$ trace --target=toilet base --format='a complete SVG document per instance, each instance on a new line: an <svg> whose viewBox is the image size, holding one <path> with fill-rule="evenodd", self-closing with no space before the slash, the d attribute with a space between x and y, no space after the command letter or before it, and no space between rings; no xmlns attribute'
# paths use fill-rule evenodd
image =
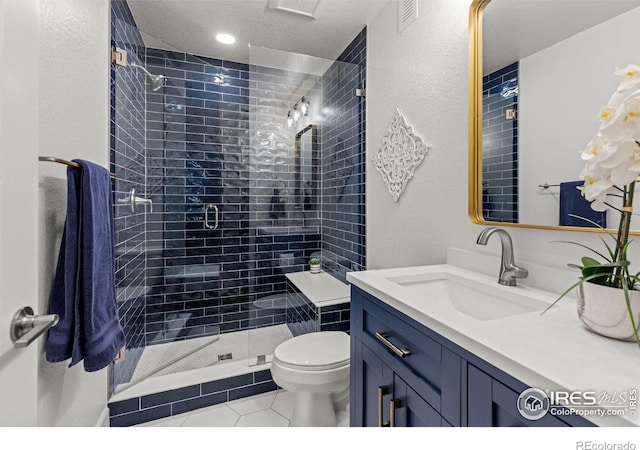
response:
<svg viewBox="0 0 640 450"><path fill-rule="evenodd" d="M295 402L290 426L295 427L337 427L337 421L334 406L332 400L331 395L308 392L299 392L295 394Z"/></svg>

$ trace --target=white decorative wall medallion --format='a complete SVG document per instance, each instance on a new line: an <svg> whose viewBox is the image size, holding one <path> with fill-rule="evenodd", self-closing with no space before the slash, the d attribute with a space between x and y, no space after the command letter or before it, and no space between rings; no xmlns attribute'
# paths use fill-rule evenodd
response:
<svg viewBox="0 0 640 450"><path fill-rule="evenodd" d="M412 127L408 124L402 113L396 108L388 133L384 136L382 146L375 155L373 161L387 185L394 202L398 202L405 189L408 182L413 176L416 169L423 161L429 149L421 137L415 134Z"/></svg>

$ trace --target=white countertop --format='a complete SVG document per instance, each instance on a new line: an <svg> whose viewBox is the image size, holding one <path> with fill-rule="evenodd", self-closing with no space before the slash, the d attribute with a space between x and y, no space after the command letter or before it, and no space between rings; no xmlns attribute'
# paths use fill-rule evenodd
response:
<svg viewBox="0 0 640 450"><path fill-rule="evenodd" d="M462 276L484 282L489 280L508 292L521 292L550 304L557 298L557 294L525 286L508 287L497 285L496 276L488 276L450 265L434 265L415 267L374 270L347 273L347 280L439 334L530 386L552 391L594 391L611 395L640 388L640 349L636 343L618 341L597 335L584 328L577 316L574 298L564 298L553 308L543 315L538 311L492 320L479 320L436 302L430 302L406 288L385 278L415 275L446 270ZM628 413L622 416L584 416L593 423L602 426L640 426L640 419L631 417Z"/></svg>
<svg viewBox="0 0 640 450"><path fill-rule="evenodd" d="M325 272L313 274L309 271L301 272L287 273L286 276L316 307L324 307L342 303L346 303L350 302L350 286Z"/></svg>

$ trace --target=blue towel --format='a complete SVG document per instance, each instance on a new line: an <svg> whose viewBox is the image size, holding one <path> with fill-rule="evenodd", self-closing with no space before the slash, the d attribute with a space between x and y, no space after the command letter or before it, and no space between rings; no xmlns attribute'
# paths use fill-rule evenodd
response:
<svg viewBox="0 0 640 450"><path fill-rule="evenodd" d="M582 217L590 220L606 228L606 212L602 212L594 211L591 207L590 202L585 199L578 187L583 185L584 181L580 181L566 182L560 183L560 203L559 226L597 227L595 225L578 217ZM571 215L580 216L575 218Z"/></svg>
<svg viewBox="0 0 640 450"><path fill-rule="evenodd" d="M115 263L113 233L113 209L109 174L106 169L87 161L73 160L81 166L81 170L68 168L68 197L67 216L56 273L49 301L49 312L60 315L60 323L50 330L46 351L47 360L53 363L71 358L70 367L83 360L85 371L92 372L108 366L124 345L124 334L118 318L115 290Z"/></svg>
<svg viewBox="0 0 640 450"><path fill-rule="evenodd" d="M80 171L71 167L67 167L67 211L55 276L49 299L48 314L58 314L60 318L58 324L50 329L46 345L46 359L50 362L58 362L63 361L71 357L73 347L75 316L78 263L79 259L78 225Z"/></svg>

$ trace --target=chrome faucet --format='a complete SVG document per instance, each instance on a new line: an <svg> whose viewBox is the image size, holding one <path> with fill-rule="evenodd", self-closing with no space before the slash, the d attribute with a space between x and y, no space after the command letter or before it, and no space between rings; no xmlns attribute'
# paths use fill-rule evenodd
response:
<svg viewBox="0 0 640 450"><path fill-rule="evenodd" d="M500 228L495 227L491 227L483 230L477 238L477 244L482 245L486 245L488 240L493 234L497 234L500 238L502 249L501 265L498 282L500 284L508 286L516 286L516 278L526 278L529 272L525 269L515 265L512 240L508 232Z"/></svg>

